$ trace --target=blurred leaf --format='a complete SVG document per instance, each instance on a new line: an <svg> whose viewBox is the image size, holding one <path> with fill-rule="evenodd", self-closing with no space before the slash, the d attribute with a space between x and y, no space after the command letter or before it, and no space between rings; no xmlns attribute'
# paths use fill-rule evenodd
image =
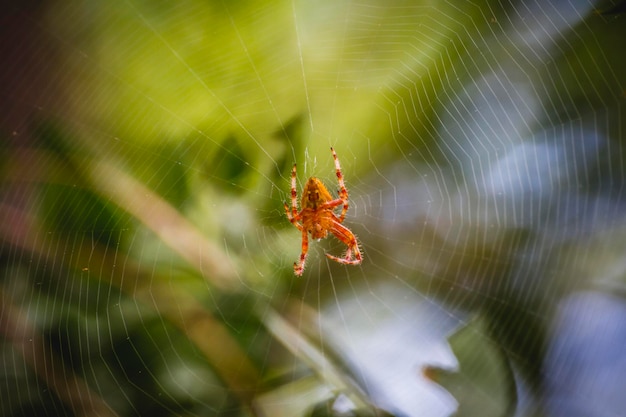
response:
<svg viewBox="0 0 626 417"><path fill-rule="evenodd" d="M236 139L234 137L230 137L224 141L211 160L207 160L206 165L206 173L211 182L215 182L222 192L240 194L245 192L245 188L233 187L233 184L240 183L242 177L246 172L248 165L246 155Z"/></svg>
<svg viewBox="0 0 626 417"><path fill-rule="evenodd" d="M455 417L471 417L475 416L492 417L505 417L513 415L517 404L516 391L516 383L509 363L501 348L492 341L487 331L487 326L480 317L476 317L466 325L449 337L451 347L459 362L459 371L453 371L431 367L425 369L425 376L441 385L453 395L459 404Z"/></svg>
<svg viewBox="0 0 626 417"><path fill-rule="evenodd" d="M41 186L39 205L40 209L39 216L45 223L45 229L53 233L58 233L67 236L83 235L86 239L91 239L105 246L119 246L120 231L127 229L132 225L131 218L125 213L110 203L104 201L88 189L66 185L47 184Z"/></svg>
<svg viewBox="0 0 626 417"><path fill-rule="evenodd" d="M340 394L332 398L318 404L314 408L308 416L311 417L393 417L392 415L383 410L380 410L373 407L363 408L358 408L346 397Z"/></svg>
<svg viewBox="0 0 626 417"><path fill-rule="evenodd" d="M332 389L325 385L320 383L320 380L312 376L297 380L270 391L259 396L255 399L255 404L261 411L263 416L282 417L305 416L310 409L317 403L324 400L332 397Z"/></svg>

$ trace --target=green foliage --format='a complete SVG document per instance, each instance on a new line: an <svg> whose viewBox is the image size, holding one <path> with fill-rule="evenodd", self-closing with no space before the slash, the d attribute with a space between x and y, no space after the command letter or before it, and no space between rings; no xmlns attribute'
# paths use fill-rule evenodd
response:
<svg viewBox="0 0 626 417"><path fill-rule="evenodd" d="M117 207L109 202L104 201L90 190L74 186L54 184L46 184L41 186L41 190L38 194L40 198L39 205L40 209L39 216L44 223L44 230L53 231L56 236L60 234L67 237L91 240L101 245L115 247L119 244L120 231L130 228L130 218Z"/></svg>

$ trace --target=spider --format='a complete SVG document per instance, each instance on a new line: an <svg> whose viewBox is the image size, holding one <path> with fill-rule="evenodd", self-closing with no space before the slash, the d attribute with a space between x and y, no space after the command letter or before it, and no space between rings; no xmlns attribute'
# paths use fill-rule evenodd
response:
<svg viewBox="0 0 626 417"><path fill-rule="evenodd" d="M311 238L319 240L326 237L329 231L348 247L345 257L341 258L326 253L327 258L343 264L356 265L361 264L362 258L355 235L346 227L342 224L349 206L348 197L348 192L345 186L338 158L333 148L331 146L339 188L339 198L334 199L326 187L319 179L312 177L308 179L302 191L301 202L302 211L298 212L297 203L296 176L296 164L292 167L291 178L291 208L284 202L284 207L287 217L292 224L302 232L301 254L299 260L294 263L294 272L296 276L301 276L303 272L308 250L308 234ZM342 206L341 215L337 216L334 211L338 206Z"/></svg>

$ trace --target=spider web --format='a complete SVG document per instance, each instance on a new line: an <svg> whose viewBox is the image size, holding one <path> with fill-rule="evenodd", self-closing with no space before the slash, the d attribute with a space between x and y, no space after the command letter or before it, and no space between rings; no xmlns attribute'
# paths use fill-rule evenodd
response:
<svg viewBox="0 0 626 417"><path fill-rule="evenodd" d="M47 1L6 5L1 20L2 148L0 321L1 415L72 415L317 416L322 415L469 416L623 416L626 331L624 102L626 94L623 1L474 1L181 1ZM281 204L290 199L290 169L297 163L299 187L312 175L337 192L330 146L336 149L351 200L345 224L358 238L364 259L360 266L338 265L323 254L341 255L347 248L334 237L312 242L303 278L293 277L293 263L300 254L300 233L287 221Z"/></svg>

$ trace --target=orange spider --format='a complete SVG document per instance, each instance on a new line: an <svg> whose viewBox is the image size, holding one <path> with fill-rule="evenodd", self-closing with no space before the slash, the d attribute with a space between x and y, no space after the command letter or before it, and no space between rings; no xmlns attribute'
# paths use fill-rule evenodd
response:
<svg viewBox="0 0 626 417"><path fill-rule="evenodd" d="M345 186L338 158L335 152L331 146L331 151L334 159L336 174L339 185L339 198L334 199L322 182L314 176L308 179L302 191L301 202L302 211L298 212L297 205L296 174L296 165L293 166L291 176L291 208L284 202L285 213L290 222L302 232L302 251L298 262L294 262L294 269L295 275L300 276L303 272L308 250L308 234L310 233L312 238L319 240L326 237L329 231L348 247L345 257L341 258L326 253L327 258L343 264L357 265L361 263L362 257L355 235L347 228L341 224L344 220L349 206L348 197L348 192ZM339 217L333 212L339 205L344 205Z"/></svg>

